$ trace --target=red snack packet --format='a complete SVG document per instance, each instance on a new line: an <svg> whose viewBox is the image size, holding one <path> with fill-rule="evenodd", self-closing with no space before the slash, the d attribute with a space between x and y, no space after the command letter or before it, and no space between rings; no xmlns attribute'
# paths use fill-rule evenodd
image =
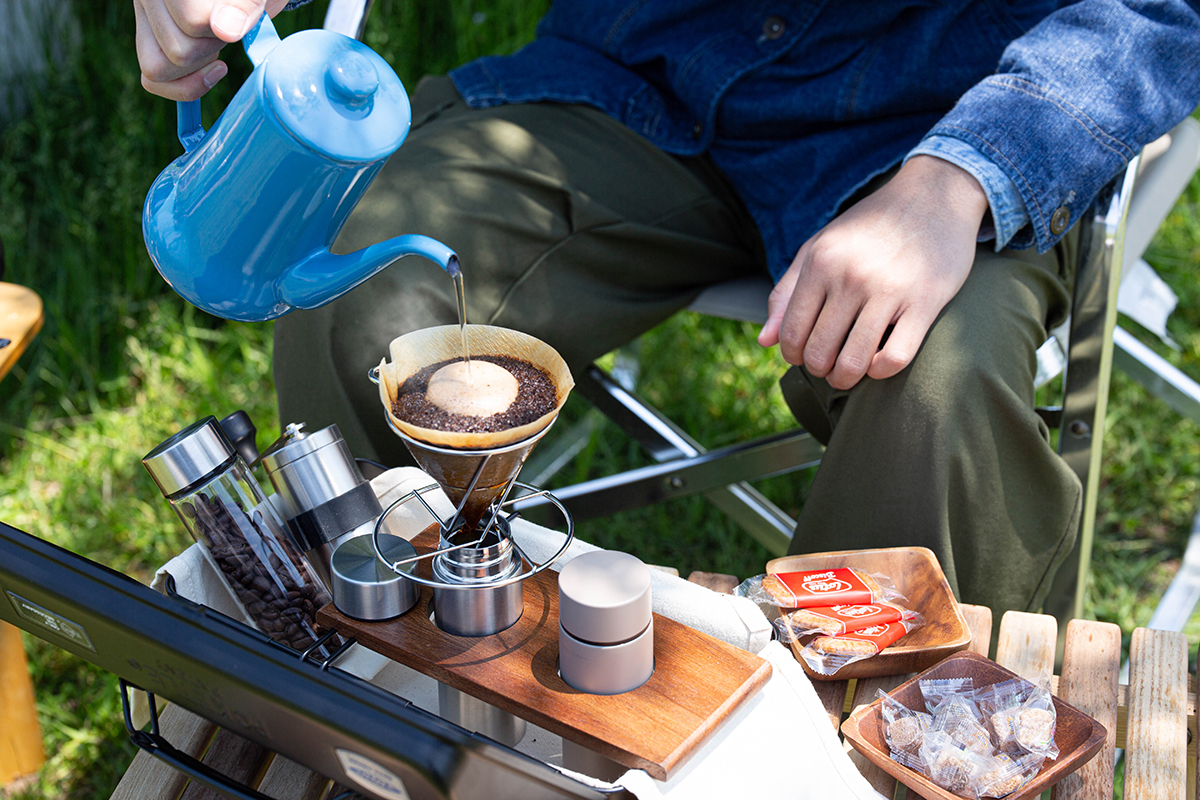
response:
<svg viewBox="0 0 1200 800"><path fill-rule="evenodd" d="M864 604L803 608L782 615L775 620L775 627L784 641L794 641L809 634L821 634L835 636L878 625L884 625L906 619L924 621L919 613L891 603Z"/></svg>
<svg viewBox="0 0 1200 800"><path fill-rule="evenodd" d="M800 656L813 671L823 675L831 675L846 665L875 655L920 625L914 620L902 620L884 625L874 626L838 636L817 636L801 649Z"/></svg>
<svg viewBox="0 0 1200 800"><path fill-rule="evenodd" d="M888 580L882 576L873 576L856 569L844 568L799 572L785 572L768 574L762 580L761 588L771 598L773 603L782 608L826 607L836 605L872 604L901 597L893 588L884 586L879 579Z"/></svg>

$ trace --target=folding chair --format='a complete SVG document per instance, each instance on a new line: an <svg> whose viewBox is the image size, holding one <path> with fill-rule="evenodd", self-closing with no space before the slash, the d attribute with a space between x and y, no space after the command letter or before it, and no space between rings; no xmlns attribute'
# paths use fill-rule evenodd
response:
<svg viewBox="0 0 1200 800"><path fill-rule="evenodd" d="M1037 409L1049 426L1059 431L1058 451L1084 486L1083 512L1077 545L1057 578L1046 610L1064 620L1080 614L1093 537L1102 439L1113 353L1113 336L1117 313L1116 294L1124 258L1122 251L1127 217L1139 220L1137 245L1144 249L1163 218L1140 208L1163 206L1163 194L1173 192L1165 205L1168 210L1186 182L1168 190L1157 184L1138 198L1133 191L1142 163L1166 165L1168 154L1187 138L1169 135L1147 148L1146 159L1136 157L1114 182L1111 200L1095 210L1089 237L1082 243L1070 320L1039 351L1039 387L1062 372L1062 405ZM786 552L796 523L754 488L749 482L815 466L824 448L804 430L797 429L708 451L609 372L594 364L577 379L577 390L646 451L655 464L553 490L578 520L701 493L775 555ZM772 285L764 278L745 278L710 287L690 305L689 310L715 317L761 323L766 320L766 300ZM540 483L553 468L536 461L525 468ZM543 461L561 460L570 443L542 452ZM1195 122L1185 121L1180 131Z"/></svg>

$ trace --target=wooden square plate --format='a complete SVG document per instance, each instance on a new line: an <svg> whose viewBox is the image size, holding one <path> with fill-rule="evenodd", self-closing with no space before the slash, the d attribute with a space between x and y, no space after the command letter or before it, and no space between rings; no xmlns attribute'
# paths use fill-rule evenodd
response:
<svg viewBox="0 0 1200 800"><path fill-rule="evenodd" d="M902 547L789 556L773 559L766 564L767 573L806 571L848 567L888 576L905 599L897 602L922 614L926 621L925 625L912 631L876 656L848 664L829 676L816 673L799 656L800 644L792 643L793 651L811 679L824 681L906 674L926 669L952 653L965 649L971 642L970 631L933 551L923 547Z"/></svg>
<svg viewBox="0 0 1200 800"><path fill-rule="evenodd" d="M1004 800L1020 800L1036 796L1083 765L1099 751L1107 734L1105 727L1085 713L1054 696L1056 719L1055 743L1059 750L1059 758L1046 762L1037 776L1019 791L1005 796ZM846 740L867 759L928 800L962 800L958 796L938 786L920 774L901 765L892 759L884 735L881 701L875 700L872 704L858 707L843 724L841 730ZM972 677L976 689L1019 676L1015 673L973 652L961 652L953 655L896 688L890 695L910 709L926 711L918 680L925 678L951 678Z"/></svg>

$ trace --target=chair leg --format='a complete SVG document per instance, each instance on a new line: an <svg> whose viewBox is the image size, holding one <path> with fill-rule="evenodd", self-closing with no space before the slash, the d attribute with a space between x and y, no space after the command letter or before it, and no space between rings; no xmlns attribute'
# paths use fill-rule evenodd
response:
<svg viewBox="0 0 1200 800"><path fill-rule="evenodd" d="M19 629L0 620L0 787L19 777L35 772L45 760L40 728L37 717L33 690Z"/></svg>

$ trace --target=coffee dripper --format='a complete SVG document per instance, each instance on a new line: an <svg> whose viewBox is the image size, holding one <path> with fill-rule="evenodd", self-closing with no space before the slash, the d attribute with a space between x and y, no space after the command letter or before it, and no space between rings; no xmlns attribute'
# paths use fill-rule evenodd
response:
<svg viewBox="0 0 1200 800"><path fill-rule="evenodd" d="M482 325L429 327L397 338L390 344L391 363L385 361L368 376L379 386L388 426L400 437L419 466L437 482L407 494L386 507L377 524L374 541L390 513L407 504L421 505L437 523L439 536L436 549L408 559L391 560L375 545L377 558L395 573L419 560L430 559L428 575L405 572L407 579L432 589L432 622L441 630L454 636L477 637L494 635L517 623L524 609L523 582L549 568L564 555L574 539L573 519L563 504L550 493L516 481L528 453L549 430L574 383L560 354L535 338L516 331ZM533 422L492 434L433 431L399 420L391 411L391 402L405 379L424 367L454 358L463 352L463 337L470 339L469 352L518 357L545 371L552 378L557 395L554 408ZM525 493L520 500L540 495L557 508L566 526L564 541L556 552L538 563L522 550L509 525L511 494L515 488ZM447 719L513 745L525 732L523 720L442 683L439 687L439 710ZM439 516L423 495L441 491L455 508L450 516Z"/></svg>
<svg viewBox="0 0 1200 800"><path fill-rule="evenodd" d="M384 511L381 521L399 506L412 502L421 503L438 520L439 534L438 550L418 557L431 559L432 578L411 577L433 589L434 623L448 634L485 637L513 625L522 613L522 583L532 575L547 568L563 554L573 538L573 520L563 505L549 493L518 482L517 475L532 449L549 430L574 384L565 362L553 348L525 333L489 325L448 326L419 329L394 339L388 347L392 362L384 361L368 375L378 385L388 427L399 436L416 462L436 483L397 501ZM521 358L547 373L555 384L555 406L533 422L494 433L441 431L424 428L397 418L390 408L404 380L427 366L462 356L464 335L469 341L469 352ZM505 510L517 501L508 499L515 488L522 492L521 501L539 494L557 508L567 526L567 537L560 551L539 565L527 558L511 535ZM421 494L440 489L456 510L450 518L438 518Z"/></svg>

